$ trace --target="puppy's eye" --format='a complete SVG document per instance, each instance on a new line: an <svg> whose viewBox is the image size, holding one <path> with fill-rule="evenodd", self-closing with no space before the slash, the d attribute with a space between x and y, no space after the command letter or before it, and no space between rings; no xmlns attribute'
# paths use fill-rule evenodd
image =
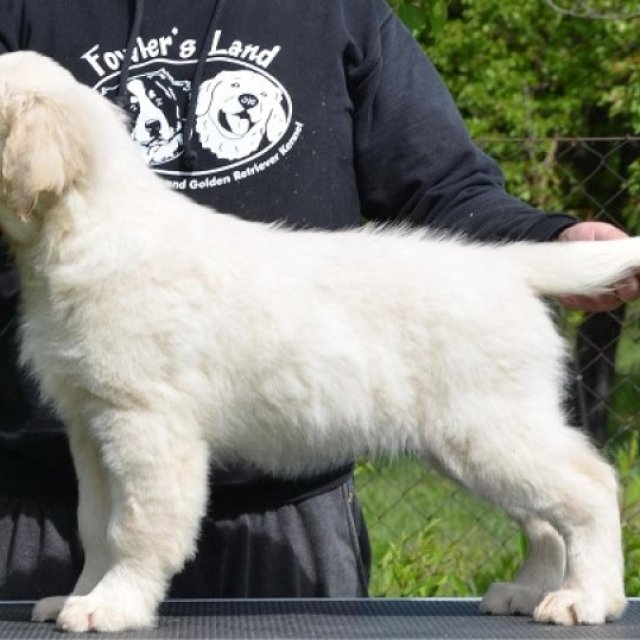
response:
<svg viewBox="0 0 640 640"><path fill-rule="evenodd" d="M137 102L133 102L129 104L129 110L134 114L138 114L140 111L140 107L138 103Z"/></svg>
<svg viewBox="0 0 640 640"><path fill-rule="evenodd" d="M267 92L263 91L259 93L261 94L260 95L263 97L267 97Z"/></svg>
<svg viewBox="0 0 640 640"><path fill-rule="evenodd" d="M161 98L159 97L154 100L154 104L159 107L164 105L164 100Z"/></svg>
<svg viewBox="0 0 640 640"><path fill-rule="evenodd" d="M234 88L239 88L240 86L239 82L233 82L232 84L231 82L231 87Z"/></svg>

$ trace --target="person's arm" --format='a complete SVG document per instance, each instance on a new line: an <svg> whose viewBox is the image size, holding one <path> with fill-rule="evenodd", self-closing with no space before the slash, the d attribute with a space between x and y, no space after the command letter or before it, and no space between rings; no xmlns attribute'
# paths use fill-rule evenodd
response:
<svg viewBox="0 0 640 640"><path fill-rule="evenodd" d="M356 165L361 198L365 216L377 221L400 221L463 234L472 239L488 241L505 240L608 240L627 236L621 231L608 223L578 222L573 216L557 213L544 213L505 193L503 176L498 164L474 145L452 98L437 71L405 28L381 0L377 29L368 29L366 43L360 50L360 64L355 64L350 78L354 105L354 138ZM640 274L617 284L615 293L592 297L567 297L562 300L567 306L587 311L607 311L640 296Z"/></svg>
<svg viewBox="0 0 640 640"><path fill-rule="evenodd" d="M359 65L354 65L350 78L354 107L354 139L357 176L365 216L376 221L400 221L463 233L471 238L483 240L516 239L548 240L556 237L562 230L575 223L575 218L561 214L545 214L506 194L502 174L497 164L473 144L451 96L434 67L402 24L388 9L382 10L377 29L369 29L366 42L361 47L362 57Z"/></svg>

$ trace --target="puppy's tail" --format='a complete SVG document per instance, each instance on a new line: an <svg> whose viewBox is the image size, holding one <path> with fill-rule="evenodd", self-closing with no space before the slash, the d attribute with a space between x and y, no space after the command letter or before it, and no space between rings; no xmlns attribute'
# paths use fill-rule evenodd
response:
<svg viewBox="0 0 640 640"><path fill-rule="evenodd" d="M511 257L531 288L540 295L593 295L611 291L616 282L640 269L640 237L620 240L600 241L555 242L536 244L519 244L505 245L502 250L512 253Z"/></svg>

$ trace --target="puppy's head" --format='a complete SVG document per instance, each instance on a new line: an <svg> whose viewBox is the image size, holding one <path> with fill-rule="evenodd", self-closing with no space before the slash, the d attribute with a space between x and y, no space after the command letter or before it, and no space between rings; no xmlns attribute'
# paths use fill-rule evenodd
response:
<svg viewBox="0 0 640 640"><path fill-rule="evenodd" d="M85 177L91 162L89 143L85 134L82 100L74 100L79 85L68 72L51 60L30 51L0 55L0 226L10 239L21 241L26 231L33 231L35 213L43 213L60 199L70 187Z"/></svg>

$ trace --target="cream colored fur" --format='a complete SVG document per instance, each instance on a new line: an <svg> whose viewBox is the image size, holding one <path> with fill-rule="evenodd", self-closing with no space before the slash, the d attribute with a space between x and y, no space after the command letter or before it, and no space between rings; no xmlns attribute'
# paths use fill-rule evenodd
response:
<svg viewBox="0 0 640 640"><path fill-rule="evenodd" d="M481 246L407 230L315 231L293 232L212 212L171 191L145 166L115 108L48 59L30 52L0 56L0 224L14 251L22 283L22 359L66 423L79 478L79 525L87 562L73 594L42 600L33 611L35 620L54 618L64 631L115 630L152 625L170 579L193 554L206 501L208 464L240 461L289 478L325 470L364 454L414 452L515 518L529 535L530 554L514 583L493 585L482 604L484 612L532 614L536 620L561 624L600 623L620 615L625 606L616 475L577 430L567 427L560 407L564 348L539 294L597 292L640 263L640 241L535 245Z"/></svg>

